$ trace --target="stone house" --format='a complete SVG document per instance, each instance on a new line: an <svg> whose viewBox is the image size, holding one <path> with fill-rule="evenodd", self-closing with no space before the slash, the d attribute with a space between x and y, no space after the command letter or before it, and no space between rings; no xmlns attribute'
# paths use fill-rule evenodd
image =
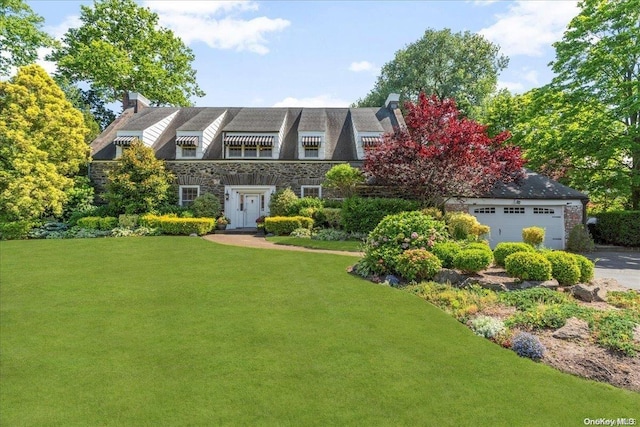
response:
<svg viewBox="0 0 640 427"><path fill-rule="evenodd" d="M224 207L224 214L230 218L229 229L255 227L256 218L269 214L269 198L278 189L290 187L300 197L326 195L322 185L326 172L335 165L343 163L361 167L366 147L377 144L383 134L405 125L398 103L399 95L390 95L383 106L376 108L331 108L151 107L146 99L138 94L130 94L130 105L91 145L93 159L88 173L98 192L104 190L107 169L135 139L154 149L158 158L165 160L167 168L177 177L179 203L186 206L201 194L211 193L219 197ZM575 225L584 221L587 196L533 172L527 171L523 183L497 186L492 193L483 198L453 200L447 203L447 209L469 212L492 228L491 239L492 246L501 241L520 241L520 230L525 226L537 225L547 228L546 247L563 248L569 232Z"/></svg>

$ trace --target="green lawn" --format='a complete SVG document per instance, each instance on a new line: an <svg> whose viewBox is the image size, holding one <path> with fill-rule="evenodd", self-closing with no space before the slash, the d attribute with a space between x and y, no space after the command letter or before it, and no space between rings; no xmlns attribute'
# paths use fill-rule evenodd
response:
<svg viewBox="0 0 640 427"><path fill-rule="evenodd" d="M567 375L526 359L473 335L466 327L413 295L352 277L344 269L355 261L349 256L239 248L219 245L197 238L147 238L21 241L0 243L0 425L121 426L155 425L360 425L364 426L399 425L520 425L581 426L585 418L639 417L640 395Z"/></svg>
<svg viewBox="0 0 640 427"><path fill-rule="evenodd" d="M341 241L324 241L305 238L299 238L287 236L270 236L265 239L279 245L299 246L312 249L334 250L338 251L357 252L362 251L362 242L353 240Z"/></svg>

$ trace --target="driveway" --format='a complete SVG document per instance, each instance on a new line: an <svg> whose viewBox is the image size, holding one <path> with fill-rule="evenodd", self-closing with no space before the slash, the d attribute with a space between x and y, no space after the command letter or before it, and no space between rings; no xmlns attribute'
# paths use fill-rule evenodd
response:
<svg viewBox="0 0 640 427"><path fill-rule="evenodd" d="M587 255L588 258L596 261L595 278L611 278L616 279L623 286L635 289L640 290L640 252L627 252L605 251L599 251Z"/></svg>

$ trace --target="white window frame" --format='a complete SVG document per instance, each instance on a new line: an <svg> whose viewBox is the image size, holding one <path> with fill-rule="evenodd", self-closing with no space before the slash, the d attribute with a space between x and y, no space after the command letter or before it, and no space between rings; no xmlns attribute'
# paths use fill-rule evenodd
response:
<svg viewBox="0 0 640 427"><path fill-rule="evenodd" d="M308 189L317 189L318 191L318 196L317 196L320 200L322 197L322 186L320 185L302 185L301 188L301 197L316 197L315 195L313 196L309 196L305 195L305 190Z"/></svg>
<svg viewBox="0 0 640 427"><path fill-rule="evenodd" d="M197 158L198 154L198 147L196 146L181 146L180 149L180 158L187 159L193 159ZM185 149L190 151L194 154L192 155L185 155Z"/></svg>
<svg viewBox="0 0 640 427"><path fill-rule="evenodd" d="M200 186L198 185L180 185L179 188L179 204L180 206L184 206L183 193L183 189L190 189L194 188L197 189L197 193L195 198L194 199L200 196ZM193 202L193 199L192 201L189 202Z"/></svg>
<svg viewBox="0 0 640 427"><path fill-rule="evenodd" d="M244 158L249 159L272 159L274 152L273 146L265 146L255 145L245 146L245 144L235 146L226 146L226 158L231 159L240 159ZM256 155L254 156L246 156L245 151L248 147L251 149L255 149ZM230 150L233 149L241 149L241 156L231 155ZM270 156L260 156L261 151L268 151L268 150L272 151Z"/></svg>

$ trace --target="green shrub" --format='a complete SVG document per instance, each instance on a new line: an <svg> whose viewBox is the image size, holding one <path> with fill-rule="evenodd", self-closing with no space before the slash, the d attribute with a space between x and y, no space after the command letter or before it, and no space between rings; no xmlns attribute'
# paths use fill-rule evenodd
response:
<svg viewBox="0 0 640 427"><path fill-rule="evenodd" d="M459 212L445 214L445 222L447 223L450 235L455 239L460 240L476 240L483 235L489 233L490 229L488 226L480 224L477 219L477 218L470 214Z"/></svg>
<svg viewBox="0 0 640 427"><path fill-rule="evenodd" d="M595 245L593 239L588 230L581 224L577 224L579 225L574 226L569 234L567 245L567 250L572 252L583 253L587 253L595 251Z"/></svg>
<svg viewBox="0 0 640 427"><path fill-rule="evenodd" d="M397 213L416 210L420 208L420 202L394 198L370 198L352 197L344 201L342 207L342 225L346 231L353 232L368 233L372 231L385 216Z"/></svg>
<svg viewBox="0 0 640 427"><path fill-rule="evenodd" d="M439 220L443 220L444 216L444 215L441 209L434 207L429 207L421 210L422 213L426 215L430 216L434 219Z"/></svg>
<svg viewBox="0 0 640 427"><path fill-rule="evenodd" d="M515 307L520 310L527 310L542 304L546 305L551 304L564 304L572 301L571 297L564 293L549 289L540 287L537 287L528 289L509 292L501 292L498 297L499 301Z"/></svg>
<svg viewBox="0 0 640 427"><path fill-rule="evenodd" d="M118 227L118 218L112 217L86 217L80 218L77 222L77 226L81 228L106 231Z"/></svg>
<svg viewBox="0 0 640 427"><path fill-rule="evenodd" d="M581 271L576 260L573 255L562 251L554 251L543 254L552 265L552 277L556 279L562 285L573 285L579 282Z"/></svg>
<svg viewBox="0 0 640 427"><path fill-rule="evenodd" d="M466 250L473 249L480 250L488 252L491 256L492 260L493 258L493 253L488 243L478 242L474 242L470 243L462 244L462 248Z"/></svg>
<svg viewBox="0 0 640 427"><path fill-rule="evenodd" d="M7 240L22 239L27 237L29 231L35 225L30 221L13 221L4 223L0 222L0 240Z"/></svg>
<svg viewBox="0 0 640 427"><path fill-rule="evenodd" d="M341 228L341 221L342 209L338 208L329 208L325 207L323 210L324 218L324 222L326 226L333 228Z"/></svg>
<svg viewBox="0 0 640 427"><path fill-rule="evenodd" d="M529 245L525 243L519 242L502 242L497 244L493 252L495 263L500 266L504 266L505 258L510 255L514 253L521 252L534 252L534 249Z"/></svg>
<svg viewBox="0 0 640 427"><path fill-rule="evenodd" d="M617 212L603 212L596 215L598 221L594 228L594 238L604 243L609 244L633 247L640 247L640 211L619 211Z"/></svg>
<svg viewBox="0 0 640 427"><path fill-rule="evenodd" d="M490 250L488 251L481 249L463 249L454 256L453 263L453 267L466 273L474 273L486 269L494 259Z"/></svg>
<svg viewBox="0 0 640 427"><path fill-rule="evenodd" d="M544 242L545 232L545 228L537 227L533 226L535 227L530 227L522 229L522 236L524 243L528 244L534 247L540 246Z"/></svg>
<svg viewBox="0 0 640 427"><path fill-rule="evenodd" d="M438 242L432 247L431 252L435 254L441 261L444 268L452 268L455 255L462 250L461 246L456 242Z"/></svg>
<svg viewBox="0 0 640 427"><path fill-rule="evenodd" d="M364 245L365 260L376 273L394 273L397 256L408 249L430 249L436 243L445 239L447 235L445 224L417 211L412 211L386 216L369 235Z"/></svg>
<svg viewBox="0 0 640 427"><path fill-rule="evenodd" d="M175 235L190 235L192 234L203 235L209 232L213 229L215 222L214 218L181 218L165 216L158 217L155 221L156 226L162 234Z"/></svg>
<svg viewBox="0 0 640 427"><path fill-rule="evenodd" d="M580 270L580 275L579 282L583 283L587 283L593 279L595 266L593 262L589 259L584 256L576 254L572 254L577 263Z"/></svg>
<svg viewBox="0 0 640 427"><path fill-rule="evenodd" d="M63 207L62 219L68 220L75 212L87 212L92 210L96 206L93 206L94 196L94 189L91 185L89 178L82 176L77 176L73 178L74 182L73 186L65 190L65 192L67 199Z"/></svg>
<svg viewBox="0 0 640 427"><path fill-rule="evenodd" d="M288 235L298 228L304 228L311 229L313 226L313 219L308 217L298 216L285 217L281 216L272 216L265 218L265 230L276 235Z"/></svg>
<svg viewBox="0 0 640 427"><path fill-rule="evenodd" d="M535 252L518 252L507 256L505 259L505 267L506 271L510 276L525 280L543 281L551 279L552 265L543 255Z"/></svg>
<svg viewBox="0 0 640 427"><path fill-rule="evenodd" d="M121 214L118 218L118 227L126 229L134 229L138 226L139 222L139 215L133 215Z"/></svg>
<svg viewBox="0 0 640 427"><path fill-rule="evenodd" d="M334 190L339 197L345 198L350 197L355 193L357 185L363 183L365 179L360 169L353 167L347 163L343 163L332 167L326 174L324 185L326 188Z"/></svg>
<svg viewBox="0 0 640 427"><path fill-rule="evenodd" d="M435 255L424 249L408 249L398 256L396 267L398 273L407 280L412 281L418 281L431 279L439 272L442 267L440 260Z"/></svg>
<svg viewBox="0 0 640 427"><path fill-rule="evenodd" d="M210 193L205 193L195 199L189 207L189 209L193 212L193 216L198 217L214 218L220 215L221 211L221 206L220 199L216 196Z"/></svg>
<svg viewBox="0 0 640 427"><path fill-rule="evenodd" d="M312 208L316 211L322 210L324 208L324 204L323 200L316 197L305 197L297 199L294 205L291 209L295 214L300 214L300 210L304 209Z"/></svg>
<svg viewBox="0 0 640 427"><path fill-rule="evenodd" d="M505 326L503 322L499 319L488 316L481 315L471 320L470 327L476 335L481 336L487 338L492 338L504 332L505 330Z"/></svg>
<svg viewBox="0 0 640 427"><path fill-rule="evenodd" d="M299 208L297 204L299 199L290 187L285 189L281 189L277 191L272 195L269 203L270 213L273 217L284 216L288 216L297 215Z"/></svg>

